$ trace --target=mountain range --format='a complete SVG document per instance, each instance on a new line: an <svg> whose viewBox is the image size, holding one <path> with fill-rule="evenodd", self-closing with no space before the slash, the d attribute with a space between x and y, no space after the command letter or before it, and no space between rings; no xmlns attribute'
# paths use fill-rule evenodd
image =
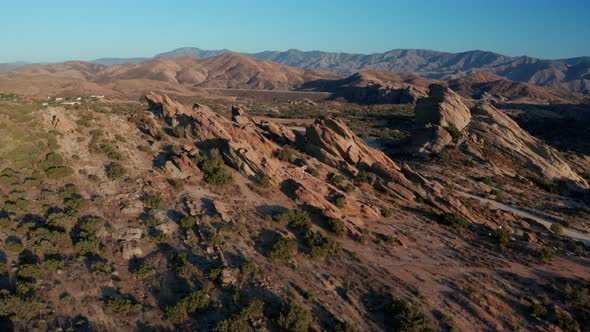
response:
<svg viewBox="0 0 590 332"><path fill-rule="evenodd" d="M339 53L316 51L303 51L292 49L283 52L277 51L267 51L256 53L242 53L256 59L273 61L280 64L307 69L325 69L344 76L367 70L376 70L415 74L429 78L450 80L466 76L474 72L485 71L495 74L513 81L531 83L542 86L566 89L578 92L590 92L590 56L556 60L539 59L526 56L511 57L492 52L478 50L455 53L416 49L397 49L382 53L362 54ZM205 50L198 48L186 47L158 54L150 58L102 58L91 62L105 65L138 64L161 58L182 58L187 57L204 59L231 52L227 49L217 50ZM0 64L0 72L7 71L28 64L24 63Z"/></svg>

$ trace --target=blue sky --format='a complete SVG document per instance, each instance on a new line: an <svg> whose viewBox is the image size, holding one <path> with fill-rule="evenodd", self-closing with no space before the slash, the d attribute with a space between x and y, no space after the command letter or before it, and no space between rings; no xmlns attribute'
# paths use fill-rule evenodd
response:
<svg viewBox="0 0 590 332"><path fill-rule="evenodd" d="M590 55L590 0L584 0L313 0L288 1L284 0L219 0L215 1L183 0L52 0L4 0L0 9L0 29L3 41L0 50L0 62L35 61L91 60L102 57L146 57L180 47L191 46L207 49L225 48L243 52L255 52L265 50L285 50L290 48L361 53L381 52L398 48L421 48L455 52L476 49L488 50L509 55L526 55L545 58L560 58Z"/></svg>

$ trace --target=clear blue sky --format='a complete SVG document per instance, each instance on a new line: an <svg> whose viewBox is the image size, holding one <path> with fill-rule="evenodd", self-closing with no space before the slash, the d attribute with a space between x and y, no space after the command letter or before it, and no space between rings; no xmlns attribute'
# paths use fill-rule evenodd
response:
<svg viewBox="0 0 590 332"><path fill-rule="evenodd" d="M455 52L476 49L488 50L510 55L526 55L545 58L560 58L590 55L590 0L337 0L220 0L214 1L182 0L3 0L0 10L0 29L3 41L0 50L0 62L25 61L37 61L90 60L102 57L148 57L158 53L186 46L214 49L226 48L243 52L255 52L265 50L285 50L291 48L364 53L379 52L397 48L421 48Z"/></svg>

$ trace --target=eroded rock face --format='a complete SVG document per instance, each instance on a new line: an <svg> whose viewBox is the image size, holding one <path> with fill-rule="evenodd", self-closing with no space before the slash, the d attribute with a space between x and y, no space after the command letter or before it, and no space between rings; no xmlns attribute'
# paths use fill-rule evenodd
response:
<svg viewBox="0 0 590 332"><path fill-rule="evenodd" d="M441 85L433 84L429 87L429 93L428 97L418 100L415 111L417 115L415 119L417 128L424 128L430 126L436 126L443 127L452 126L461 131L470 123L471 115L469 108L463 102L461 97L450 89Z"/></svg>
<svg viewBox="0 0 590 332"><path fill-rule="evenodd" d="M449 132L452 127L460 132L470 123L471 115L469 108L463 102L460 96L448 88L437 84L432 84L430 87L429 96L418 100L415 110L416 114L415 118L416 124L411 136L412 143L409 149L411 153L424 156L442 151L447 146L453 142L453 138Z"/></svg>
<svg viewBox="0 0 590 332"><path fill-rule="evenodd" d="M468 151L480 158L488 160L500 171L506 173L502 170L507 167L517 172L521 169L532 171L541 177L553 180L560 179L568 179L580 184L587 185L583 179L573 171L567 163L561 159L555 150L530 135L508 116L494 107L488 102L484 101L477 104L472 110L473 118L468 127L469 138L465 144Z"/></svg>
<svg viewBox="0 0 590 332"><path fill-rule="evenodd" d="M370 147L360 138L351 131L342 121L333 118L317 119L313 124L306 129L307 139L306 152L327 164L340 169L345 169L355 173L359 168L370 169L379 165L383 168L398 171L401 169L395 163L382 152Z"/></svg>

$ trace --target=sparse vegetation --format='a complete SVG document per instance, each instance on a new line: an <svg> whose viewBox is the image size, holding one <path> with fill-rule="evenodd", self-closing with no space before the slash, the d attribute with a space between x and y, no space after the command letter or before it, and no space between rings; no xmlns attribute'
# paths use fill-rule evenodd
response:
<svg viewBox="0 0 590 332"><path fill-rule="evenodd" d="M288 211L278 214L274 216L274 220L278 222L283 225L287 225L291 227L303 230L307 230L311 228L312 224L309 216L306 211L300 210L288 210Z"/></svg>
<svg viewBox="0 0 590 332"><path fill-rule="evenodd" d="M283 238L279 238L273 245L271 249L268 254L268 258L272 260L281 261L286 261L290 260L297 251L297 241L293 239Z"/></svg>
<svg viewBox="0 0 590 332"><path fill-rule="evenodd" d="M328 256L337 255L341 250L341 244L334 240L321 234L320 232L308 231L305 236L305 243L310 249L310 253L312 257L324 257Z"/></svg>
<svg viewBox="0 0 590 332"><path fill-rule="evenodd" d="M471 223L456 213L444 213L439 216L438 221L441 224L452 227L453 228L458 230L463 229L469 228L471 225Z"/></svg>
<svg viewBox="0 0 590 332"><path fill-rule="evenodd" d="M303 332L308 331L309 327L313 321L313 317L310 311L303 307L298 303L294 301L291 301L288 306L283 309L279 317L277 322L279 327L284 331L297 332Z"/></svg>
<svg viewBox="0 0 590 332"><path fill-rule="evenodd" d="M106 176L110 179L116 179L121 177L128 173L127 172L126 168L121 164L117 162L111 162L106 168Z"/></svg>
<svg viewBox="0 0 590 332"><path fill-rule="evenodd" d="M427 331L431 329L432 324L429 320L416 304L407 303L398 298L394 298L391 304L386 306L385 310L392 322L394 328L398 331L406 332L423 331Z"/></svg>

